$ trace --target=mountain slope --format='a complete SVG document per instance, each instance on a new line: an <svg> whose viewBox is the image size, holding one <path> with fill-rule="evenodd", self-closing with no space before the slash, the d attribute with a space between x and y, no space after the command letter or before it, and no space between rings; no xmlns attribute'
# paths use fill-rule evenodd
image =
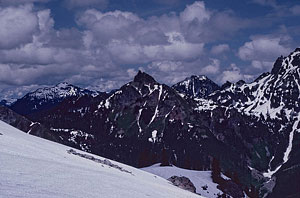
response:
<svg viewBox="0 0 300 198"><path fill-rule="evenodd" d="M253 174L257 174L257 171L262 173L264 177L269 178L262 189L269 191L274 191L268 196L273 197L279 197L283 194L293 197L300 196L299 186L295 185L289 185L288 180L292 179L299 182L300 166L299 158L300 154L297 149L300 142L299 136L300 106L300 48L298 48L288 56L278 58L275 63L271 73L264 73L253 82L248 84L244 83L231 84L212 94L208 97L209 103L205 101L208 107L206 109L213 109L219 106L238 110L241 114L256 118L258 122L266 124L269 129L270 137L265 139L269 145L267 148L265 162L268 166L268 170L259 170L251 168Z"/></svg>
<svg viewBox="0 0 300 198"><path fill-rule="evenodd" d="M42 123L63 139L64 144L119 161L137 167L144 167L160 162L166 165L170 163L179 167L198 170L207 170L211 168L212 159L217 158L220 162L223 171L230 177L238 175L241 187L245 192L250 185L258 186L262 183L261 178L252 178L248 165L263 172L268 170L266 150L260 148L266 148L273 152L268 141L270 133L268 126L264 123L257 122L257 119L241 114L235 109L229 109L225 107L214 108L208 111L199 110L198 98L181 97L177 91L166 85L156 82L152 77L145 73L139 72L132 81L126 84L105 99L84 96L69 98L50 110L44 111L31 117L34 121ZM263 160L258 157L258 155L263 157Z"/></svg>
<svg viewBox="0 0 300 198"><path fill-rule="evenodd" d="M299 102L300 96L300 48L298 48L287 57L281 57L277 59L271 72L272 73L265 73L260 76L252 83L238 83L227 86L223 89L212 94L209 98L214 101L219 105L228 106L232 106L243 111L249 115L263 116L265 118L268 116L273 119L282 115L281 111L285 111L286 115L290 115L291 111L300 112L300 106Z"/></svg>
<svg viewBox="0 0 300 198"><path fill-rule="evenodd" d="M242 190L247 193L259 191L260 195L274 197L284 194L288 196L300 195L297 185L287 185L290 178L296 181L300 171L300 153L297 148L300 144L299 122L300 64L300 49L297 49L287 57L281 57L275 62L273 70L269 73L263 74L253 82L249 83L242 81L235 83L226 83L211 93L205 83L201 86L196 88L196 79L207 81L204 77L193 77L194 81L188 80L178 84L178 90L155 81L153 77L143 72L139 72L133 80L105 97L88 95L69 97L64 99L52 108L39 111L27 116L36 122L40 122L63 140L64 144L68 145L138 167L148 166L159 162L166 165L173 164L178 167L199 170L210 170L213 159L220 161L220 170L237 183ZM195 93L205 93L196 97Z"/></svg>
<svg viewBox="0 0 300 198"><path fill-rule="evenodd" d="M1 174L0 181L1 185L0 192L1 196L6 197L75 197L108 197L135 197L139 198L144 197L176 197L180 198L185 197L200 197L197 195L180 189L170 184L168 181L145 172L116 162L106 160L101 157L74 150L62 145L51 142L26 134L0 121L0 145L1 149L0 154L0 166Z"/></svg>

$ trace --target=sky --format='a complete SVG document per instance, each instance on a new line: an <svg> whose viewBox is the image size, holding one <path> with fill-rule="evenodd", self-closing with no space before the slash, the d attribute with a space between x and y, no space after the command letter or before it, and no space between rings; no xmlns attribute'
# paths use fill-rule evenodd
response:
<svg viewBox="0 0 300 198"><path fill-rule="evenodd" d="M64 81L85 88L102 91L108 91L118 88L127 82L131 81L139 70L145 71L154 77L158 82L172 85L192 75L205 75L220 85L227 81L235 82L241 79L250 82L264 72L270 71L277 57L289 55L295 48L300 47L300 1L290 0L208 0L201 1L181 0L8 0L0 0L0 99L20 98L28 92L44 86L51 86Z"/></svg>

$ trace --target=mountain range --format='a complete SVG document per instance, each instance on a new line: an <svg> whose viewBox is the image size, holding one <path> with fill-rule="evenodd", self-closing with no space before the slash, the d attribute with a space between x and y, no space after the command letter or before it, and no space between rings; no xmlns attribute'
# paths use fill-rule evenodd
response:
<svg viewBox="0 0 300 198"><path fill-rule="evenodd" d="M27 133L34 123L39 125L39 132L32 133L35 135L140 168L159 163L163 165L174 165L178 167L195 170L212 170L212 161L218 161L221 171L236 184L234 188L226 183L220 183L220 188L230 196L237 197L244 193L251 197L300 197L300 191L300 135L299 131L300 111L300 49L298 48L287 57L281 57L276 60L271 72L262 74L254 82L247 83L241 80L236 83L227 82L221 87L205 76L192 76L172 86L159 83L151 76L145 72L139 71L132 81L109 93L86 90L66 83L61 83L53 87L42 88L28 94L11 104L3 104L0 119L17 127Z"/></svg>

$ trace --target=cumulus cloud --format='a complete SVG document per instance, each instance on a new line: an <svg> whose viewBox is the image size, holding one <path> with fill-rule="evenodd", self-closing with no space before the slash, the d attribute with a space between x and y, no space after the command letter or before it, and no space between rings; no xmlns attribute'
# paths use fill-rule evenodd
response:
<svg viewBox="0 0 300 198"><path fill-rule="evenodd" d="M265 70L269 71L271 70L274 63L275 62L265 61L253 60L251 63L252 67L260 70Z"/></svg>
<svg viewBox="0 0 300 198"><path fill-rule="evenodd" d="M247 80L245 81L253 80L254 76L242 73L240 68L235 65L237 64L231 64L229 68L221 73L221 75L219 75L218 80L219 83L225 83L227 81L232 82L236 82L240 80Z"/></svg>
<svg viewBox="0 0 300 198"><path fill-rule="evenodd" d="M210 64L205 66L206 67L201 68L201 74L209 75L210 74L215 74L219 73L220 67L220 61L217 59L211 59L211 63Z"/></svg>
<svg viewBox="0 0 300 198"><path fill-rule="evenodd" d="M117 68L113 65L109 65L108 61L104 62L98 51L88 51L84 49L82 35L77 29L68 29L54 30L54 21L50 15L50 10L33 11L31 7L25 6L20 7L11 7L3 9L9 13L13 12L20 16L18 11L21 10L20 13L25 13L21 22L26 25L27 24L26 20L33 18L35 19L35 27L30 34L25 34L27 31L26 27L25 29L16 31L14 28L6 29L8 35L12 37L16 36L15 40L11 42L7 39L6 43L1 40L2 47L11 48L0 50L1 66L1 71L0 80L3 84L16 85L29 85L37 82L41 84L50 84L59 82L77 75L85 70L87 65L95 63L98 69L98 77L103 70L111 71ZM96 78L94 72L84 71L85 76ZM8 23L9 14L5 17L1 18L4 22ZM29 40L24 39L24 35L31 35ZM19 23L18 19L11 22Z"/></svg>
<svg viewBox="0 0 300 198"><path fill-rule="evenodd" d="M177 70L183 69L183 67L182 62L178 61L179 62L169 61L154 61L156 62L152 62L149 66L148 64L148 69L153 70L157 70L163 72L168 72L179 71Z"/></svg>
<svg viewBox="0 0 300 198"><path fill-rule="evenodd" d="M201 58L189 62L181 61L155 61L150 64L146 67L141 68L141 70L148 72L160 81L171 85L183 80L187 77L193 75L206 75L210 77L211 78L217 76L221 71L221 64L220 60L216 59L210 59L206 57L201 57Z"/></svg>
<svg viewBox="0 0 300 198"><path fill-rule="evenodd" d="M140 68L140 70L144 71L152 75L156 79L160 82L162 82L171 85L183 80L187 77L192 75L199 74L199 60L196 60L191 62L173 61L166 60L164 61L155 61L151 63L145 67Z"/></svg>
<svg viewBox="0 0 300 198"><path fill-rule="evenodd" d="M32 10L32 6L20 6L18 7L14 7L0 8L0 27L1 25L0 34L0 48L12 48L17 47L23 44L31 42L33 38L33 33L37 30L38 26L38 21L37 17Z"/></svg>
<svg viewBox="0 0 300 198"><path fill-rule="evenodd" d="M93 9L83 13L77 20L78 24L86 28L86 46L99 48L99 47L107 49L107 52L116 63L131 64L147 63L152 61L161 60L185 60L192 59L202 54L204 46L204 43L192 43L187 41L180 29L180 25L172 29L162 29L161 27L167 24L160 24L160 23L169 21L164 21L166 16L162 16L162 20L156 17L145 20L132 13L117 11L103 13ZM184 20L192 20L200 16L192 14L188 17L185 9ZM179 24L180 20L177 16L177 23Z"/></svg>
<svg viewBox="0 0 300 198"><path fill-rule="evenodd" d="M77 24L85 29L83 40L87 48L92 49L98 48L105 49L102 53L111 58L112 61L117 64L146 64L153 61L192 61L204 54L205 44L207 41L226 37L226 35L232 34L248 24L248 23L238 19L230 12L215 12L206 8L204 2L194 2L193 4L187 5L185 9L178 14L172 13L159 16L155 16L144 19L130 12L117 11L109 12L101 12L94 9L89 9L77 17ZM220 45L214 49L215 54L229 49L228 45Z"/></svg>
<svg viewBox="0 0 300 198"><path fill-rule="evenodd" d="M184 22L192 22L201 23L205 21L209 20L211 14L206 8L204 2L199 2L201 1L197 2L196 2L191 5L187 5L186 9L182 12L180 14L180 19Z"/></svg>
<svg viewBox="0 0 300 198"><path fill-rule="evenodd" d="M290 37L282 36L283 37L277 36L268 35L266 36L262 36L252 37L251 41L244 43L244 45L238 49L238 56L243 60L252 60L269 61L273 61L277 57L281 55L285 55L291 51L291 47L290 49L286 44L286 43L289 38Z"/></svg>

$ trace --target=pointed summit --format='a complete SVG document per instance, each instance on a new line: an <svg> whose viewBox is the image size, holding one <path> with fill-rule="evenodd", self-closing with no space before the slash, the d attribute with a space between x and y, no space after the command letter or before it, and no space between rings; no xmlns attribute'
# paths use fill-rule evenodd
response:
<svg viewBox="0 0 300 198"><path fill-rule="evenodd" d="M281 74L285 73L288 69L289 70L293 69L292 70L296 69L300 67L300 48L296 48L289 56L285 57L282 56L278 58L277 59L273 66L271 73L271 74L276 75L280 73Z"/></svg>
<svg viewBox="0 0 300 198"><path fill-rule="evenodd" d="M278 57L273 66L271 73L273 74L277 74L279 71L282 65L284 58L285 57L282 56Z"/></svg>
<svg viewBox="0 0 300 198"><path fill-rule="evenodd" d="M156 82L154 78L148 74L139 70L137 74L134 78L134 82L145 83L145 84L154 83Z"/></svg>
<svg viewBox="0 0 300 198"><path fill-rule="evenodd" d="M221 87L222 90L229 88L233 83L229 82L230 81L226 81Z"/></svg>
<svg viewBox="0 0 300 198"><path fill-rule="evenodd" d="M204 98L206 97L213 92L219 89L219 86L211 80L205 76L203 75L195 76L197 75L191 75L193 76L189 77L182 81L172 86L175 89L180 93L186 96L191 97Z"/></svg>
<svg viewBox="0 0 300 198"><path fill-rule="evenodd" d="M191 79L195 80L204 81L209 79L204 75L193 75L189 78ZM186 78L186 79L190 79L188 78Z"/></svg>

